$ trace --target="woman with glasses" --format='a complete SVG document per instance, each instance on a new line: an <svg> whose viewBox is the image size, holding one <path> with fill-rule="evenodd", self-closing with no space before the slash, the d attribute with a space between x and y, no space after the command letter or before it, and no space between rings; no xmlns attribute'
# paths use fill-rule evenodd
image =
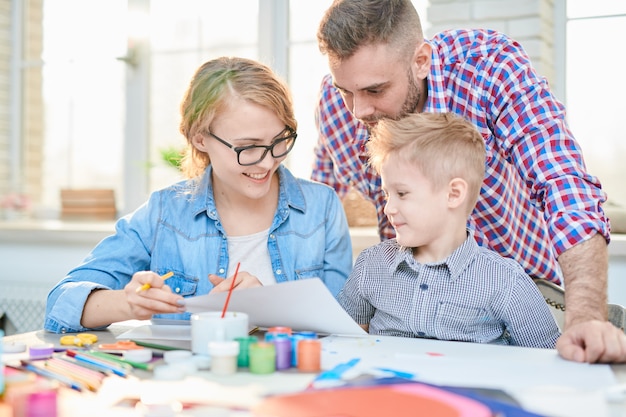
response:
<svg viewBox="0 0 626 417"><path fill-rule="evenodd" d="M190 319L185 311L185 297L228 290L235 279L235 288L271 285L299 279L320 278L335 296L342 287L352 267L352 251L346 218L340 201L331 187L302 179L296 179L282 163L295 144L297 127L289 90L269 68L255 61L239 58L219 58L205 63L195 73L182 101L180 130L188 143L181 167L187 179L152 194L149 200L134 212L117 221L115 234L101 241L80 265L74 269L49 292L44 329L60 333L102 328L112 323L129 319Z"/></svg>

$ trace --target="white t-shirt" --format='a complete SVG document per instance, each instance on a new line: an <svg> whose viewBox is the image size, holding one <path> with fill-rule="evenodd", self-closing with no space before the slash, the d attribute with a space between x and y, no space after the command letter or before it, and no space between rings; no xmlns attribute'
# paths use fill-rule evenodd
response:
<svg viewBox="0 0 626 417"><path fill-rule="evenodd" d="M229 266L226 277L230 277L235 273L237 262L241 263L239 270L247 272L257 277L263 285L268 285L275 284L276 280L274 276L267 244L269 229L251 235L228 237Z"/></svg>

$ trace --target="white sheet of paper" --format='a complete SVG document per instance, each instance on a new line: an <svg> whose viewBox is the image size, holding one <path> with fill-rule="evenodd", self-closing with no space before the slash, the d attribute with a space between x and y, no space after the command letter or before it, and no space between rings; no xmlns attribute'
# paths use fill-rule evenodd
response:
<svg viewBox="0 0 626 417"><path fill-rule="evenodd" d="M284 326L290 327L295 331L314 331L319 333L343 335L366 335L365 331L346 313L320 279L315 278L287 282L274 285L237 290L232 292L227 310L243 312L249 315L250 325L263 327ZM186 307L188 312L222 311L228 293L219 293L187 298Z"/></svg>

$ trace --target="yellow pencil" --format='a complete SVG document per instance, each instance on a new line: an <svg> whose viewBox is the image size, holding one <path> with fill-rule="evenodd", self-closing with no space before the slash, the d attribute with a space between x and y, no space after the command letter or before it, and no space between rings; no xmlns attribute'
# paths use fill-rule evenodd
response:
<svg viewBox="0 0 626 417"><path fill-rule="evenodd" d="M145 290L147 290L152 287L151 286L150 284L146 283L136 289L137 294L138 293ZM164 281L173 276L175 274L171 271L160 277L164 280Z"/></svg>

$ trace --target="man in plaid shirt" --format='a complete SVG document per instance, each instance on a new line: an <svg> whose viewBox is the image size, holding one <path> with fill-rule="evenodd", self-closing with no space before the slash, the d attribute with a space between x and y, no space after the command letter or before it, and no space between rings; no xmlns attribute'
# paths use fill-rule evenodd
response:
<svg viewBox="0 0 626 417"><path fill-rule="evenodd" d="M337 0L327 11L319 27L318 38L320 49L328 58L331 74L323 78L316 120L320 133L312 179L329 184L342 196L352 186L374 203L377 209L381 239L392 238L395 234L383 212L385 201L379 177L367 163L366 145L371 127L382 117L399 118L411 112L454 112L471 121L483 136L487 149L486 174L479 199L468 223L479 243L519 262L531 277L544 278L566 287L566 326L557 344L558 352L566 359L583 362L626 362L626 335L607 321L607 295L609 223L601 206L607 200L598 179L587 172L581 150L566 122L564 106L552 95L545 79L537 74L521 45L502 34L487 30L460 30L443 32L428 41L424 39L419 18L410 0Z"/></svg>

